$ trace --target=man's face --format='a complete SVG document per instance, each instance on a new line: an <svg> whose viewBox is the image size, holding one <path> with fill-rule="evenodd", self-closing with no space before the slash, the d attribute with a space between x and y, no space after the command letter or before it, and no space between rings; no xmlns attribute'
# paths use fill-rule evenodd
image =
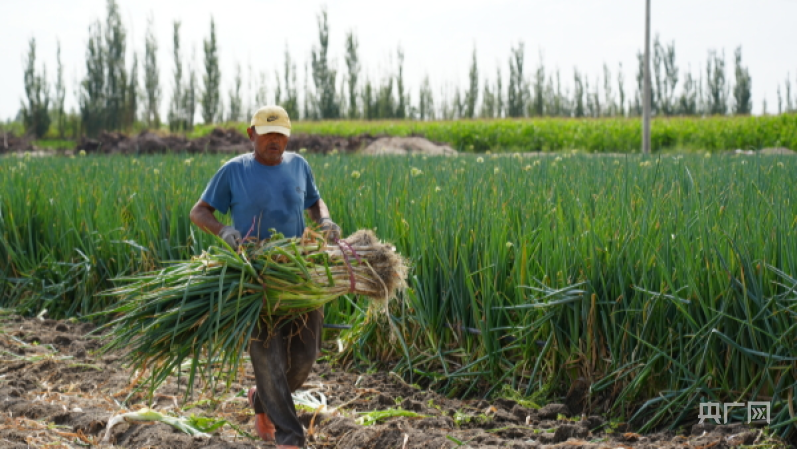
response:
<svg viewBox="0 0 797 449"><path fill-rule="evenodd" d="M288 141L288 137L283 134L277 133L257 134L252 126L246 129L250 139L253 143L254 152L256 160L264 165L271 166L279 165L282 160L282 156L286 148Z"/></svg>

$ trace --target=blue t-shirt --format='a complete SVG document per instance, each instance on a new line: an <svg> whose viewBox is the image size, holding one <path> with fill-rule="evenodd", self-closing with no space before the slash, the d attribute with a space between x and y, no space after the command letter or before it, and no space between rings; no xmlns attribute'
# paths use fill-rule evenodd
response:
<svg viewBox="0 0 797 449"><path fill-rule="evenodd" d="M287 237L301 236L305 227L304 210L315 204L320 198L309 164L301 155L285 151L281 164L274 166L266 166L256 160L253 153L243 154L232 159L223 165L210 181L201 198L217 210L224 214L231 210L233 225L243 236L247 235L254 221L255 225L250 237L265 239L271 236L269 229L273 228Z"/></svg>

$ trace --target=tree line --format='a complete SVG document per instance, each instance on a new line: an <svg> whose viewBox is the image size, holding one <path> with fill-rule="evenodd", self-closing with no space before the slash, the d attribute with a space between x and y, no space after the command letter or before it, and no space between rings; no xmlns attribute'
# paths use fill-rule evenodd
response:
<svg viewBox="0 0 797 449"><path fill-rule="evenodd" d="M42 137L52 127L60 138L97 135L101 131L131 131L134 127L156 129L166 124L173 133L192 130L198 112L204 123L246 120L256 106L272 102L282 105L293 118L310 120L361 119L413 119L418 120L520 117L606 117L642 115L643 54L639 51L636 82L628 87L621 63L614 74L608 65L594 78L574 67L571 79L563 81L562 71L546 69L542 56L534 69L527 68L524 42L518 42L509 49L507 85L499 67L491 81L477 64L477 52L474 47L466 87L445 84L435 91L426 75L414 95L410 94L404 75L404 51L397 47L393 67L377 80L363 75L358 39L353 31L346 32L344 54L345 73L340 73L329 60L329 25L327 11L322 8L317 17L318 41L312 48L299 93L297 63L286 47L281 69L275 70L271 90L265 72L255 76L249 67L245 92L242 69L237 63L228 92L223 92L215 23L211 18L208 37L203 40L202 67L197 67L195 54L186 61L178 21L173 22L171 96L165 121L159 116L164 93L153 17L148 18L141 78L139 74L138 57L134 52L130 67L125 66L127 37L116 0L107 0L107 12L104 24L97 20L90 26L85 59L85 75L77 88L78 110L68 113L63 109L66 90L59 43L55 83L51 92L45 65L36 69L36 38L30 39L24 74L26 100L21 103L20 116L27 133ZM703 70L681 69L677 64L674 42L662 43L657 35L652 48L651 105L654 116L750 114L752 109L752 81L739 46L729 62L723 52L710 51ZM793 100L788 76L783 89L778 88L777 113L797 111L797 96Z"/></svg>

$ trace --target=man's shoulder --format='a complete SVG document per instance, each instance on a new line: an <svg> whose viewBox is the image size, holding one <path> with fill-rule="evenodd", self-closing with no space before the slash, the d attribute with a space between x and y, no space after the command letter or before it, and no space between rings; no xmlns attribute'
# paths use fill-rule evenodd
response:
<svg viewBox="0 0 797 449"><path fill-rule="evenodd" d="M236 171L242 168L249 166L254 160L252 153L245 153L233 157L224 162L220 168L219 173L225 172L229 172L231 170Z"/></svg>
<svg viewBox="0 0 797 449"><path fill-rule="evenodd" d="M283 154L283 161L290 163L306 163L306 160L299 154L295 152L289 151L285 151Z"/></svg>
<svg viewBox="0 0 797 449"><path fill-rule="evenodd" d="M234 157L230 159L224 164L225 166L232 165L245 165L251 163L254 159L253 153L245 153Z"/></svg>
<svg viewBox="0 0 797 449"><path fill-rule="evenodd" d="M290 152L286 151L283 155L283 161L287 164L295 165L300 166L305 166L309 167L307 160L301 155L295 152Z"/></svg>

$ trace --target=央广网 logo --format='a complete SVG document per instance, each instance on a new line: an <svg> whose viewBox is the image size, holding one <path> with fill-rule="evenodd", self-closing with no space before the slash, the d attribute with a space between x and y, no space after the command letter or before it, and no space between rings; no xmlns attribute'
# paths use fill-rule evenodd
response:
<svg viewBox="0 0 797 449"><path fill-rule="evenodd" d="M698 423L701 424L707 419L713 419L718 424L727 424L728 420L728 411L734 407L747 407L747 423L758 422L765 422L770 425L771 415L771 403L764 401L748 401L746 404L741 402L721 403L710 402L706 403L701 402L699 405ZM722 417L722 423L719 422Z"/></svg>

